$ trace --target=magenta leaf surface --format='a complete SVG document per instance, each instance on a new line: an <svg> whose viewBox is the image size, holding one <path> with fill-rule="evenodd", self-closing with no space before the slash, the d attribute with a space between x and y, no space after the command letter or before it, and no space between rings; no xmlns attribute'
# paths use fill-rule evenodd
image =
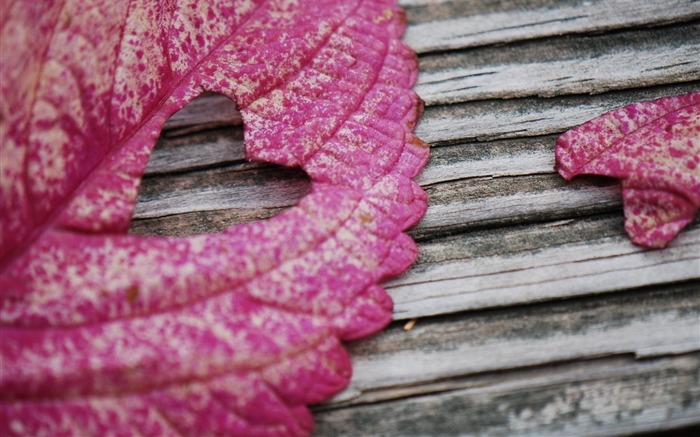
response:
<svg viewBox="0 0 700 437"><path fill-rule="evenodd" d="M428 147L411 133L422 105L411 89L418 73L414 53L398 39L406 22L391 0L321 1L161 1L4 1L0 34L1 76L2 242L0 284L0 434L5 435L305 435L314 425L306 405L329 397L347 385L352 368L340 341L368 335L384 327L391 319L392 301L377 283L404 270L416 259L416 245L403 231L418 221L427 206L424 192L412 179L427 162ZM304 168L312 180L312 190L298 205L269 220L234 226L222 233L185 238L137 237L126 233L143 170L163 122L204 90L222 93L235 101L245 122L245 145L248 158Z"/></svg>
<svg viewBox="0 0 700 437"><path fill-rule="evenodd" d="M614 177L622 180L625 221L625 228L634 243L651 248L665 247L685 226L693 221L700 205L700 92L632 104L609 112L565 133L556 141L556 168L564 178L570 179L580 174L590 174Z"/></svg>

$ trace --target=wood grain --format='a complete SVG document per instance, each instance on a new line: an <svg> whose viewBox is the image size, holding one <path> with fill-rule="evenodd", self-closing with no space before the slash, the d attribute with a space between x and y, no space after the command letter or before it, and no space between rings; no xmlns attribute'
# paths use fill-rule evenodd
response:
<svg viewBox="0 0 700 437"><path fill-rule="evenodd" d="M700 279L700 254L698 247L700 228L696 226L685 233L664 251L649 252L632 245L625 235L591 240L528 251L476 257L453 258L448 261L421 265L401 277L386 284L395 302L395 318L403 319L497 306L502 306L626 289L635 287L696 279ZM466 242L450 240L457 245Z"/></svg>
<svg viewBox="0 0 700 437"><path fill-rule="evenodd" d="M700 339L698 316L700 309L700 293L696 293L700 280L684 284L642 289L624 294L610 294L567 301L460 314L441 318L420 319L409 333L398 324L372 339L352 345L354 377L348 389L331 403L359 402L362 396L376 397L378 391L401 387L404 391L413 386L470 374L536 366L548 363L574 361L585 358L628 354L640 358L696 352Z"/></svg>
<svg viewBox="0 0 700 437"><path fill-rule="evenodd" d="M396 324L373 339L351 344L355 374L350 387L333 401L318 407L319 435L448 435L515 434L522 435L581 434L615 435L641 431L660 430L697 423L697 416L700 411L700 386L698 380L700 366L698 318L700 307L699 281L685 284L641 289L632 292L479 312L461 313L448 317L420 319L409 333ZM481 404L481 408L470 408L473 403Z"/></svg>
<svg viewBox="0 0 700 437"><path fill-rule="evenodd" d="M694 0L648 0L643 2L632 0L608 0L588 1L572 0L558 1L546 0L524 1L510 0L499 2L492 2L473 0L452 1L420 0L403 0L399 3L407 9L410 23L404 38L418 53L463 49L483 45L511 43L515 41L587 32L601 32L624 28L657 25L690 20L700 17L700 3Z"/></svg>
<svg viewBox="0 0 700 437"><path fill-rule="evenodd" d="M477 375L460 382L465 388L445 387L438 392L402 398L405 393L399 393L395 400L322 411L316 414L317 426L315 434L334 436L379 435L389 436L506 435L540 436L585 435L613 436L664 431L696 425L700 410L700 395L697 378L700 367L700 356L692 355L641 361L622 358L574 362L505 373ZM693 435L693 431L686 431L684 435Z"/></svg>
<svg viewBox="0 0 700 437"><path fill-rule="evenodd" d="M507 47L487 47L473 50L429 55L422 58L420 64L421 71L416 90L427 104L447 104L473 100L535 96L550 97L561 95L601 93L610 90L645 87L700 79L700 23L685 26L620 32L612 35L576 36L550 42L545 48L540 41L527 42ZM639 58L644 58L647 62L640 63Z"/></svg>

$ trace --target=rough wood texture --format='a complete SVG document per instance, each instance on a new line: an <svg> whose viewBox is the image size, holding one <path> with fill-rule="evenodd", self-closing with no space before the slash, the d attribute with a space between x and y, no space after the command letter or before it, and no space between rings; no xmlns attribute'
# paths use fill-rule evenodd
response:
<svg viewBox="0 0 700 437"><path fill-rule="evenodd" d="M619 185L613 181L588 176L567 184L553 171L555 138L562 132L612 108L636 101L699 90L700 86L700 1L553 0L403 0L409 24L405 39L418 50L421 69L417 90L426 102L426 112L416 132L433 146L430 163L417 179L429 194L429 209L423 221L410 232L420 245L420 259L409 272L384 284L395 301L395 324L378 336L351 344L355 374L349 389L316 408L317 435L628 435L700 426L700 224L697 220L665 250L647 251L632 245L623 230ZM290 206L309 191L308 178L300 171L244 161L242 122L232 103L218 95L202 96L170 120L149 163L131 230L136 233L181 235L218 231L236 223L266 218Z"/></svg>
<svg viewBox="0 0 700 437"><path fill-rule="evenodd" d="M562 1L544 0L523 1L511 0L496 2L477 0L406 0L401 2L408 11L410 25L406 32L405 39L419 53L434 51L456 50L483 45L508 43L530 39L587 32L602 32L640 26L656 26L674 22L691 20L700 17L700 4L694 0L600 0L594 1L566 0Z"/></svg>
<svg viewBox="0 0 700 437"><path fill-rule="evenodd" d="M476 48L467 52L453 52L446 54L424 56L421 60L421 76L416 89L427 104L443 104L490 98L538 96L549 97L568 94L600 93L611 90L686 81L693 78L700 69L700 24L691 24L683 28L638 30L591 36L578 36L552 41L543 48L540 41L526 42L513 46ZM643 66L638 65L640 58L648 59ZM637 75L629 76L629 70L637 70Z"/></svg>
<svg viewBox="0 0 700 437"><path fill-rule="evenodd" d="M700 338L697 316L700 306L698 282L647 289L623 295L612 295L519 307L512 307L440 318L420 319L411 331L405 332L397 325L383 333L383 337L355 343L351 350L355 355L353 380L346 392L338 396L334 402L353 400L356 404L363 397L376 398L386 394L379 390L401 387L404 394L413 386L465 375L604 356L630 354L639 358L696 352Z"/></svg>
<svg viewBox="0 0 700 437"><path fill-rule="evenodd" d="M461 383L468 388L458 389L435 387L435 393L317 413L317 435L349 436L366 435L520 435L531 436L594 435L610 436L691 427L698 421L700 397L697 375L700 370L700 356L691 355L653 360L621 359L585 361L496 374L476 375ZM684 435L693 435L691 430Z"/></svg>

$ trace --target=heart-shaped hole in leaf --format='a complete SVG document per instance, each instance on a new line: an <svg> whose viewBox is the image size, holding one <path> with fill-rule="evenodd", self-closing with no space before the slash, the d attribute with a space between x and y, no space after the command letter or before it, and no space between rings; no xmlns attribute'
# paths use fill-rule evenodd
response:
<svg viewBox="0 0 700 437"><path fill-rule="evenodd" d="M145 171L130 228L131 233L137 235L161 235L180 236L219 232L233 225L269 218L294 205L311 191L310 178L299 168L289 168L267 163L246 161L244 155L242 119L233 102L226 97L215 93L208 93L195 99L170 118L152 153Z"/></svg>
<svg viewBox="0 0 700 437"><path fill-rule="evenodd" d="M159 235L182 236L220 232L231 226L258 220L268 219L294 205L310 192L311 186L308 176L298 168L286 168L275 165L261 165L250 168L245 164L234 164L218 168L180 174L147 177L142 180L140 196L137 201L129 232L135 235Z"/></svg>

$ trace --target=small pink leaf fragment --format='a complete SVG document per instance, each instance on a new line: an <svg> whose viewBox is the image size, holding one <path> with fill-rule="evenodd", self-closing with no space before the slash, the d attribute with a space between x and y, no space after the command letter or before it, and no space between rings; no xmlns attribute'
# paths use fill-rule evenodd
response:
<svg viewBox="0 0 700 437"><path fill-rule="evenodd" d="M426 194L412 179L426 163L429 149L411 133L422 107L412 89L418 73L414 53L398 39L406 23L394 0L316 0L303 2L232 0L149 0L19 1L3 2L0 32L0 157L2 161L0 281L0 435L258 435L306 435L314 424L306 405L328 398L349 383L351 364L341 341L375 333L391 320L392 301L378 283L405 270L417 257L416 244L403 232L418 221L426 209ZM312 179L312 190L298 205L269 220L233 226L222 233L181 238L137 237L126 233L144 168L164 121L203 91L219 92L235 101L245 122L245 145L248 158L301 167Z"/></svg>
<svg viewBox="0 0 700 437"><path fill-rule="evenodd" d="M602 175L622 179L625 222L625 228L633 242L642 246L653 248L664 248L684 227L693 221L700 205L700 91L688 94L663 98L652 101L636 103L611 111L561 135L556 144L556 168L567 181L580 174Z"/></svg>

